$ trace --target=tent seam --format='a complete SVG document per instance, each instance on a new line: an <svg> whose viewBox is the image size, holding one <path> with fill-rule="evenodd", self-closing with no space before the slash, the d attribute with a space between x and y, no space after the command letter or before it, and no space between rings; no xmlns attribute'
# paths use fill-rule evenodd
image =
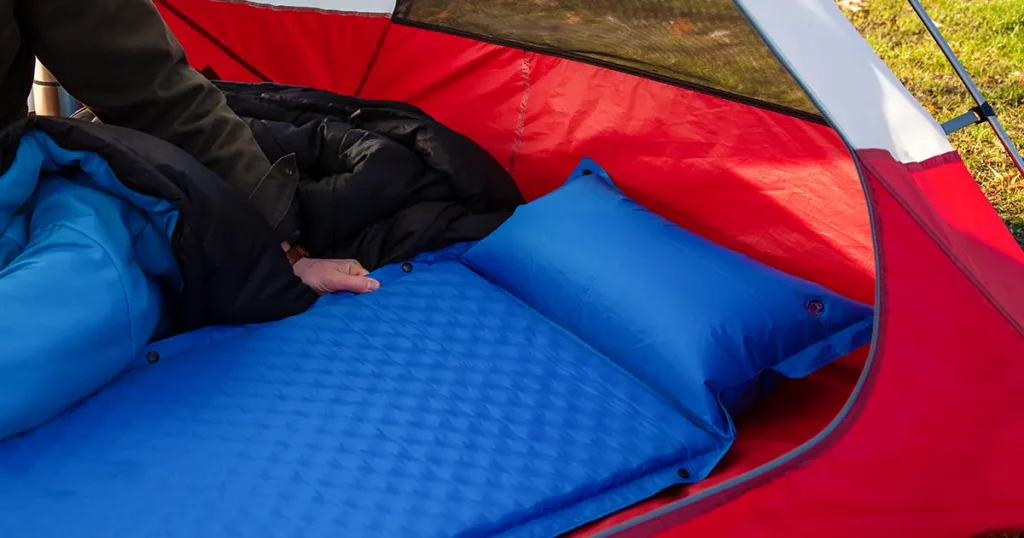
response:
<svg viewBox="0 0 1024 538"><path fill-rule="evenodd" d="M528 51L523 51L523 57L521 65L522 81L524 85L524 92L520 104L518 117L516 127L515 139L511 150L509 162L509 173L511 176L514 172L516 159L522 141L522 137L525 127L526 116L531 89L530 73L531 67Z"/></svg>
<svg viewBox="0 0 1024 538"><path fill-rule="evenodd" d="M370 77L375 67L391 28L392 24L387 24L382 33L375 48L361 80L355 90L354 96L358 97L362 96L364 88Z"/></svg>
<svg viewBox="0 0 1024 538"><path fill-rule="evenodd" d="M380 12L365 12L349 10L339 10L305 6L291 6L268 4L246 0L207 0L207 1L220 3L242 5L259 9L265 9L273 11L283 11L310 12L319 14L361 16L371 18L390 18L391 14Z"/></svg>
<svg viewBox="0 0 1024 538"><path fill-rule="evenodd" d="M184 23L202 36L249 72L259 78L264 82L271 82L272 79L259 70L231 48L221 41L216 38L212 33L193 19L187 16L179 9L168 0L152 0L156 3L159 4Z"/></svg>
<svg viewBox="0 0 1024 538"><path fill-rule="evenodd" d="M1015 330L1020 336L1024 337L1024 328L1002 305L963 263L950 249L948 245L940 239L934 230L924 222L921 218L898 193L891 188L878 169L868 161L865 165L869 168L877 183L882 186L926 234L959 271L964 275L986 300Z"/></svg>

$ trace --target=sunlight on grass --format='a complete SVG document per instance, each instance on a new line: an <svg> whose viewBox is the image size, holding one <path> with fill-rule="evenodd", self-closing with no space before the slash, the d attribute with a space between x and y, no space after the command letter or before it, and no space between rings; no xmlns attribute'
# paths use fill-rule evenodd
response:
<svg viewBox="0 0 1024 538"><path fill-rule="evenodd" d="M922 0L924 5L987 99L991 102L1008 133L1018 146L1024 142L1024 55L1024 0ZM840 2L850 19L881 57L918 100L941 122L963 113L974 105L969 95L905 0L859 0L851 10L848 2ZM989 127L981 123L954 134L950 138L987 195L1019 241L1024 245L1024 183Z"/></svg>

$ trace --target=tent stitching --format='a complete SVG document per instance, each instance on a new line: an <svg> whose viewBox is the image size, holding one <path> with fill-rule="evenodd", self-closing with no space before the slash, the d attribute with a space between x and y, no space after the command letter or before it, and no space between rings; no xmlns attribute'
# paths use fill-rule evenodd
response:
<svg viewBox="0 0 1024 538"><path fill-rule="evenodd" d="M390 32L391 24L387 24L383 30L364 73L355 91L354 95L357 97L361 96L365 86L378 60L381 51Z"/></svg>
<svg viewBox="0 0 1024 538"><path fill-rule="evenodd" d="M965 266L958 256L953 253L945 242L941 240L932 228L926 224L920 216L910 208L906 200L892 189L882 174L870 163L864 163L874 177L929 237L943 253L954 265L1015 330L1020 335L1024 338L1024 327L1015 319L977 278L972 271Z"/></svg>
<svg viewBox="0 0 1024 538"><path fill-rule="evenodd" d="M216 38L212 33L193 19L185 15L181 10L176 7L168 0L154 0L183 22L205 38L227 55L252 74L264 82L270 82L271 78L266 75L221 41Z"/></svg>
<svg viewBox="0 0 1024 538"><path fill-rule="evenodd" d="M259 9L266 9L276 11L288 11L309 12L330 15L336 15L359 16L371 18L390 18L389 14L381 13L370 13L358 11L351 11L304 6L290 5L285 6L245 0L208 0L208 1L221 3L242 5Z"/></svg>
<svg viewBox="0 0 1024 538"><path fill-rule="evenodd" d="M525 128L526 115L531 89L530 74L531 68L529 52L523 50L523 57L521 66L522 80L524 87L523 95L520 104L520 108L516 128L515 138L510 156L509 167L509 175L513 174L517 155L522 142L522 138Z"/></svg>

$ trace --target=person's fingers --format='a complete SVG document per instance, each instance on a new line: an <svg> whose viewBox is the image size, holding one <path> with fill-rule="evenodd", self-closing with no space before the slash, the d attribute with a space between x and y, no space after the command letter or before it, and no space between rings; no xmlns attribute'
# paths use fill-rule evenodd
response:
<svg viewBox="0 0 1024 538"><path fill-rule="evenodd" d="M348 274L339 269L331 272L326 278L324 283L328 293L333 293L341 291L347 291L357 293L364 293L374 291L380 287L380 283L376 280L363 275L356 275Z"/></svg>
<svg viewBox="0 0 1024 538"><path fill-rule="evenodd" d="M362 266L358 261L354 260L345 260L349 263L348 270L348 274L358 276L365 276L369 274L369 271Z"/></svg>
<svg viewBox="0 0 1024 538"><path fill-rule="evenodd" d="M332 263L334 270L329 276L327 284L332 293L339 291L350 291L354 293L366 293L381 287L381 284L375 280L367 277L364 268L356 262L352 262L349 260L338 260ZM361 269L362 275L353 274L353 272L358 273Z"/></svg>
<svg viewBox="0 0 1024 538"><path fill-rule="evenodd" d="M304 258L294 264L293 269L303 282L319 294L324 295L344 291L363 293L374 291L380 287L379 281L365 276L369 273L357 263L350 260L320 260Z"/></svg>

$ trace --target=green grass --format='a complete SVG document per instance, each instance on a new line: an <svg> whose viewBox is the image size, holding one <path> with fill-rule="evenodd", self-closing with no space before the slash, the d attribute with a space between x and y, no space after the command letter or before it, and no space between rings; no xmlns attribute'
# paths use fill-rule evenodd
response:
<svg viewBox="0 0 1024 538"><path fill-rule="evenodd" d="M1024 141L1024 0L921 0L931 16L941 27L941 31L985 96L991 102L1010 137L1019 147ZM853 0L839 3L861 7L859 11L846 10L848 16L880 56L920 102L941 122L957 116L973 106L971 99L955 74L905 0ZM990 200L1019 241L1024 245L1024 179L1018 174L990 128L983 123L953 134L950 138Z"/></svg>

